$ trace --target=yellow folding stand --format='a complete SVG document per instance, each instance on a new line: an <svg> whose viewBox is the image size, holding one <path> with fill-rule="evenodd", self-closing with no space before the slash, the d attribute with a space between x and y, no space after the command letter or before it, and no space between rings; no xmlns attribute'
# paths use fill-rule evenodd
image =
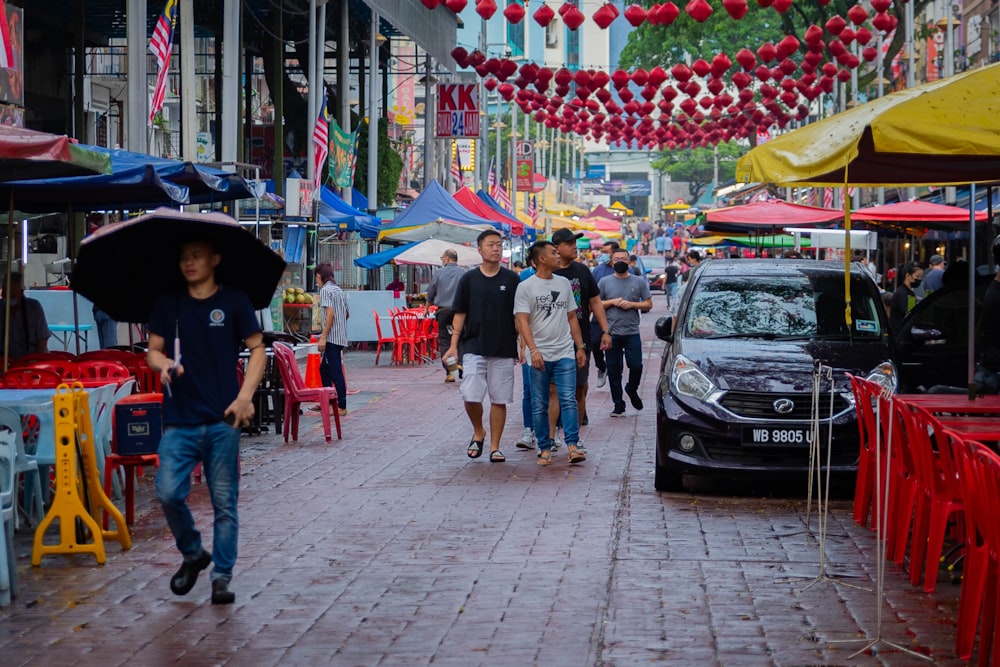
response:
<svg viewBox="0 0 1000 667"><path fill-rule="evenodd" d="M74 383L73 387L63 384L58 387L53 399L55 415L56 490L51 507L36 529L32 557L32 566L39 566L43 556L49 554L93 553L98 563L106 561L104 539L117 539L125 550L131 547L131 540L122 514L105 495L98 475L87 392L80 383ZM92 507L104 509L112 518L118 529L104 532L81 498L81 483L85 485ZM60 542L49 545L42 542L46 531L55 519L59 520ZM78 522L82 523L92 538L92 542L79 542L77 536ZM84 467L84 475L81 479L77 462L77 440Z"/></svg>

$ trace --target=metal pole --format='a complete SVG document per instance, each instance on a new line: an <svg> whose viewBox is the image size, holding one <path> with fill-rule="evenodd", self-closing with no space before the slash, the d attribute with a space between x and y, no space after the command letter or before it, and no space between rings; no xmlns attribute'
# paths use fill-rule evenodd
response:
<svg viewBox="0 0 1000 667"><path fill-rule="evenodd" d="M148 152L147 133L146 128L148 123L149 99L147 76L147 0L129 0L127 11L127 65L128 69L127 114L127 139L126 144L129 150L144 154Z"/></svg>
<svg viewBox="0 0 1000 667"><path fill-rule="evenodd" d="M337 69L338 96L340 105L339 116L339 125L343 132L350 133L351 129L350 104L350 93L349 44L350 40L349 29L349 0L341 0L340 31L337 41L338 60ZM353 187L349 186L341 188L341 197L348 205L352 204Z"/></svg>
<svg viewBox="0 0 1000 667"><path fill-rule="evenodd" d="M239 99L241 43L240 37L241 23L241 0L225 0L223 23L223 45L224 49L222 67L222 122L219 128L221 145L221 158L223 162L236 162L238 158L238 134L240 126L240 108ZM249 81L252 76L252 71L247 71L246 76Z"/></svg>
<svg viewBox="0 0 1000 667"><path fill-rule="evenodd" d="M274 104L273 139L274 143L273 174L276 195L285 196L285 173L283 157L284 139L284 120L283 87L279 85L276 90L271 92ZM275 70L278 74L278 81L283 80L285 69L285 42L281 40L275 40L274 45ZM283 35L283 0L277 0L276 10L273 14L273 30L276 35Z"/></svg>
<svg viewBox="0 0 1000 667"><path fill-rule="evenodd" d="M179 7L180 36L180 56L181 90L180 100L182 131L182 156L185 161L197 162L197 146L196 142L197 124L197 107L196 103L197 89L195 77L195 50L193 4L193 0L181 0Z"/></svg>
<svg viewBox="0 0 1000 667"><path fill-rule="evenodd" d="M955 73L954 68L955 50L953 18L953 6L951 0L945 0L946 8L946 37L944 59L944 74L946 77L951 76Z"/></svg>
<svg viewBox="0 0 1000 667"><path fill-rule="evenodd" d="M433 144L432 123L434 111L431 105L432 73L432 57L428 52L425 57L425 73L424 146L424 153L423 157L424 167L423 182L425 189L431 180L433 159Z"/></svg>
<svg viewBox="0 0 1000 667"><path fill-rule="evenodd" d="M377 101L379 59L378 55L379 13L373 9L371 16L369 55L369 66L368 125L368 155L367 184L368 212L373 215L377 212L378 200L377 190L378 158L378 99Z"/></svg>
<svg viewBox="0 0 1000 667"><path fill-rule="evenodd" d="M315 127L317 103L317 87L318 83L316 73L316 24L317 0L309 0L308 35L308 51L310 55L310 61L307 74L308 84L307 108L308 112L306 134L307 153L306 166L307 177L310 182L314 180L315 170L314 160L315 156L315 148L312 139Z"/></svg>
<svg viewBox="0 0 1000 667"><path fill-rule="evenodd" d="M970 186L969 194L970 226L970 248L968 284L969 295L975 294L976 270L976 224L975 217L976 183L972 182ZM971 401L975 396L974 372L976 353L974 341L975 323L975 306L968 308L967 323L969 336L967 365L968 364L967 377L969 397ZM970 303L974 301L970 297Z"/></svg>

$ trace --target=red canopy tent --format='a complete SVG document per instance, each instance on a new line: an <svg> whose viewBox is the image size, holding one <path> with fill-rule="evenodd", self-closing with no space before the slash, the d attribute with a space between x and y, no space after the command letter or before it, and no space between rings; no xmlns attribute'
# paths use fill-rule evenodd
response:
<svg viewBox="0 0 1000 667"><path fill-rule="evenodd" d="M593 224L594 230L599 232L601 231L620 232L622 224L620 220L609 217L591 215L580 220L580 222Z"/></svg>
<svg viewBox="0 0 1000 667"><path fill-rule="evenodd" d="M809 206L789 203L782 200L771 199L743 205L723 208L707 211L704 226L705 231L738 232L768 231L788 227L818 226L844 219L844 214L842 210Z"/></svg>
<svg viewBox="0 0 1000 667"><path fill-rule="evenodd" d="M610 219L617 219L618 217L613 212L602 205L598 205L586 216L589 218L594 217L598 217Z"/></svg>
<svg viewBox="0 0 1000 667"><path fill-rule="evenodd" d="M495 210L484 202L468 187L464 187L454 193L453 197L459 204L478 216L497 222L511 225L511 234L514 236L523 236L524 232L524 224L515 218Z"/></svg>
<svg viewBox="0 0 1000 667"><path fill-rule="evenodd" d="M863 208L851 213L852 220L874 222L896 222L943 223L968 224L970 217L968 209L952 206L916 200L880 206ZM975 211L975 221L983 222L989 219L986 211Z"/></svg>

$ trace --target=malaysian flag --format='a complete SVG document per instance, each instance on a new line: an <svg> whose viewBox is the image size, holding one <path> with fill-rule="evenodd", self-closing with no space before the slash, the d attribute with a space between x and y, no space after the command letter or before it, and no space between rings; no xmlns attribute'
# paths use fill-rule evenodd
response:
<svg viewBox="0 0 1000 667"><path fill-rule="evenodd" d="M450 176L455 182L456 188L460 189L464 185L461 165L460 156L457 150L455 152L455 159L452 163L450 171Z"/></svg>
<svg viewBox="0 0 1000 667"><path fill-rule="evenodd" d="M9 22L7 16L7 11L4 0L0 0L0 68L9 68L18 67L14 59L12 38L9 32Z"/></svg>
<svg viewBox="0 0 1000 667"><path fill-rule="evenodd" d="M527 214L530 220L533 227L537 227L538 212L536 198L533 194L528 205Z"/></svg>
<svg viewBox="0 0 1000 667"><path fill-rule="evenodd" d="M329 124L330 116L327 104L327 93L325 85L321 108L315 124L312 140L315 148L314 163L314 190L318 192L322 183L323 169L329 153Z"/></svg>
<svg viewBox="0 0 1000 667"><path fill-rule="evenodd" d="M488 175L487 191L491 196L495 196L495 190L497 182L495 168L495 162L491 159Z"/></svg>
<svg viewBox="0 0 1000 667"><path fill-rule="evenodd" d="M158 69L155 86L150 106L148 124L152 125L156 115L162 108L166 92L167 78L172 49L173 34L177 17L177 0L167 0L163 13L159 18L155 26L149 45L149 50L156 59Z"/></svg>
<svg viewBox="0 0 1000 667"><path fill-rule="evenodd" d="M496 192L493 196L500 205L509 213L513 211L510 197L507 190L501 182L497 181L495 191Z"/></svg>

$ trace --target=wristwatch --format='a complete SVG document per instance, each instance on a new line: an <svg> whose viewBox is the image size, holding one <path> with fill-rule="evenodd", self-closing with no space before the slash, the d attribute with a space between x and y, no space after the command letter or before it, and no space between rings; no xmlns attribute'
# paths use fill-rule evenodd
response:
<svg viewBox="0 0 1000 667"><path fill-rule="evenodd" d="M611 334L610 330L604 330L603 332L602 330L602 335L611 335Z"/></svg>
<svg viewBox="0 0 1000 667"><path fill-rule="evenodd" d="M582 344L577 344L576 347L579 350L586 350L587 346L586 345L581 343Z"/></svg>

